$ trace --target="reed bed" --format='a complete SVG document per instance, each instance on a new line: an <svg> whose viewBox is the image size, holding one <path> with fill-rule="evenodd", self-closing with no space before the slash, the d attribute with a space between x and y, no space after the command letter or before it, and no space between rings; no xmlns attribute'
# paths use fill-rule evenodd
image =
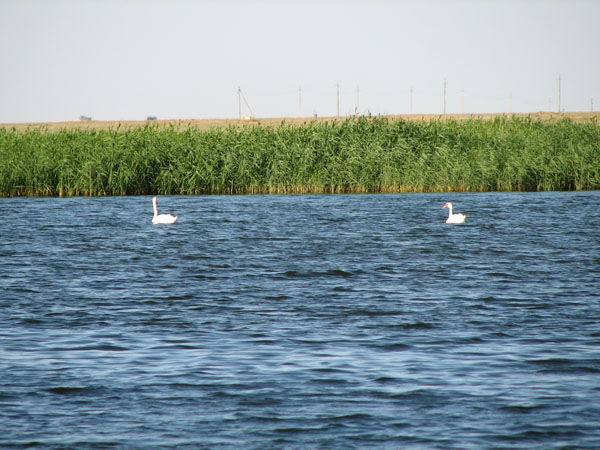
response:
<svg viewBox="0 0 600 450"><path fill-rule="evenodd" d="M333 193L583 190L600 189L600 127L595 121L575 122L567 119L550 122L537 121L531 118L501 117L493 120L439 121L420 122L384 118L355 117L333 122L308 122L302 125L255 126L201 130L191 127L159 128L151 125L135 129L85 130L63 130L56 132L38 129L22 132L12 129L0 129L0 196L87 196L163 194Z"/></svg>

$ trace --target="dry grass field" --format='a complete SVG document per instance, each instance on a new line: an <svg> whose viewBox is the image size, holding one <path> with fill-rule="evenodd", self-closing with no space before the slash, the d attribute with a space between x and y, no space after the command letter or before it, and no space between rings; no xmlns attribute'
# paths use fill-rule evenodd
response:
<svg viewBox="0 0 600 450"><path fill-rule="evenodd" d="M87 130L130 129L140 128L148 125L160 128L169 128L174 126L180 128L192 127L201 130L234 127L242 127L259 125L270 127L278 126L283 122L289 125L301 125L312 121L325 122L330 122L338 120L343 120L347 117L321 117L317 118L303 117L301 118L280 118L236 119L180 119L128 121L98 121L94 120L86 121L53 122L41 123L8 123L0 124L0 128L19 131L36 130L56 131L65 130ZM401 119L409 121L446 121L450 120L461 121L472 119L479 120L492 120L497 117L530 117L534 120L549 121L554 121L567 118L575 122L583 122L598 119L600 112L575 112L555 113L540 112L524 114L484 114L410 115L399 115L385 116L391 119Z"/></svg>

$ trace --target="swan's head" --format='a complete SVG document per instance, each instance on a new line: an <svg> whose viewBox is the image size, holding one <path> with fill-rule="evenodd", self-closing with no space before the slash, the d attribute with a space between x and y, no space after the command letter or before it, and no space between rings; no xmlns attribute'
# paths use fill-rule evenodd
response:
<svg viewBox="0 0 600 450"><path fill-rule="evenodd" d="M444 208L448 208L452 209L453 206L451 202L446 202L443 207Z"/></svg>

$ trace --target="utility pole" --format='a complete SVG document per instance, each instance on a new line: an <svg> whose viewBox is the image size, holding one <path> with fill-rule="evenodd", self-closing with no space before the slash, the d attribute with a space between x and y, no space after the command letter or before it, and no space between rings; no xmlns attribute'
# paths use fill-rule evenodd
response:
<svg viewBox="0 0 600 450"><path fill-rule="evenodd" d="M336 107L337 115L338 119L340 117L339 108L339 81L336 85Z"/></svg>
<svg viewBox="0 0 600 450"><path fill-rule="evenodd" d="M561 110L561 77L559 74L558 81L558 111L560 114Z"/></svg>
<svg viewBox="0 0 600 450"><path fill-rule="evenodd" d="M410 113L412 116L413 112L413 89L411 86L410 91Z"/></svg>
<svg viewBox="0 0 600 450"><path fill-rule="evenodd" d="M240 121L242 117L241 114L241 100L243 100L246 106L250 113L250 117L254 119L254 115L252 110L244 95L239 86L238 87L238 99L239 117Z"/></svg>
<svg viewBox="0 0 600 450"><path fill-rule="evenodd" d="M446 80L444 80L443 87L443 113L445 116L446 112L446 96L447 84Z"/></svg>

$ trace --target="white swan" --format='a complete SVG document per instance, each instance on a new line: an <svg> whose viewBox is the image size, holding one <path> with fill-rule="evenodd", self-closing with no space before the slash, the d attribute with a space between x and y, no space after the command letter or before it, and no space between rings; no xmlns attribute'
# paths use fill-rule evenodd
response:
<svg viewBox="0 0 600 450"><path fill-rule="evenodd" d="M466 221L466 216L462 214L458 213L457 214L453 214L453 206L451 202L448 202L444 204L443 208L448 208L449 210L449 215L447 221L446 219L446 223L451 224L453 224L462 223Z"/></svg>
<svg viewBox="0 0 600 450"><path fill-rule="evenodd" d="M156 196L152 199L154 211L154 215L152 221L153 224L172 224L176 222L179 216L174 216L170 214L158 214L157 202L157 198Z"/></svg>

